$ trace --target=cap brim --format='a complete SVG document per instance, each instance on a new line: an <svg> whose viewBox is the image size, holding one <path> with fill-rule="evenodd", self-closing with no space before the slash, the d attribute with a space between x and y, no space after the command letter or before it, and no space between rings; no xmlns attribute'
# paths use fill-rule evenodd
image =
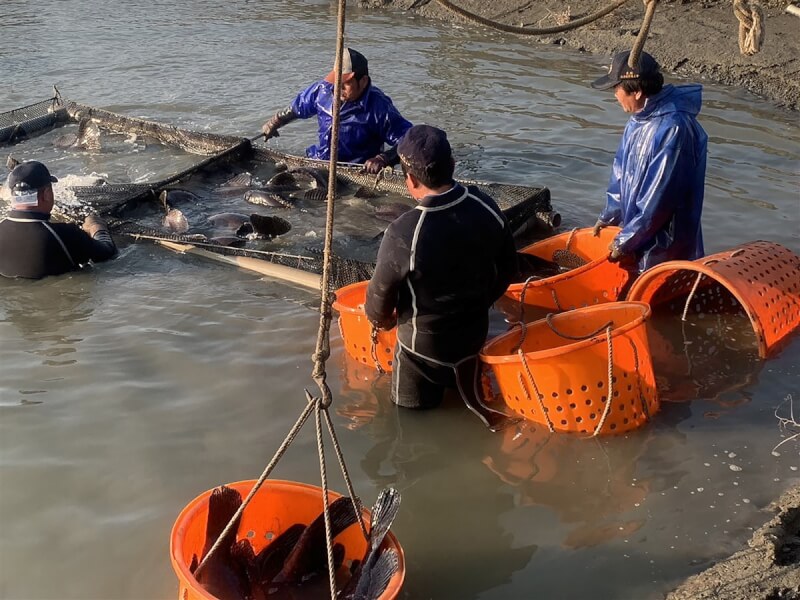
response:
<svg viewBox="0 0 800 600"><path fill-rule="evenodd" d="M591 83L591 87L595 89L605 90L613 87L619 83L619 82L613 79L607 75L599 78Z"/></svg>
<svg viewBox="0 0 800 600"><path fill-rule="evenodd" d="M335 83L336 72L333 70L323 79L326 81L333 84ZM354 71L349 73L342 73L342 82L344 83L349 81L355 77Z"/></svg>
<svg viewBox="0 0 800 600"><path fill-rule="evenodd" d="M50 181L53 183L58 182L58 178L55 178L57 177L51 175L50 177Z"/></svg>

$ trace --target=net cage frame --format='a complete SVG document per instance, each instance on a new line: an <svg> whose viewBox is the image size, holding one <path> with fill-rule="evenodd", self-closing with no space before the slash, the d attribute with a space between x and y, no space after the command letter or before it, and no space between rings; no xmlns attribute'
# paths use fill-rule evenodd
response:
<svg viewBox="0 0 800 600"><path fill-rule="evenodd" d="M151 182L68 187L78 202L74 205L56 205L56 215L68 221L81 222L89 213L97 213L108 220L111 232L141 238L157 238L185 244L201 244L206 250L220 254L260 259L319 274L322 270L322 253L310 249L307 256L265 252L206 243L201 236L171 234L145 227L125 217L126 212L143 203L154 203L161 191L198 173L209 172L224 165L247 161L261 163L282 163L289 168L306 167L328 170L328 162L291 155L262 146L255 146L251 140L238 136L189 130L167 123L119 114L97 107L64 99L54 86L55 95L45 100L0 114L0 124L7 123L6 129L17 128L28 136L48 131L56 127L89 119L101 129L113 133L143 136L205 158L170 176ZM463 184L474 185L494 198L506 216L517 240L533 231L548 233L561 222L560 215L552 209L550 189L460 179ZM377 176L366 174L361 166L344 163L337 167L337 178L345 183L365 187L377 193L395 192L409 197L402 174L386 170ZM375 264L333 255L332 277L337 287L370 278Z"/></svg>
<svg viewBox="0 0 800 600"><path fill-rule="evenodd" d="M750 321L757 340L759 356L766 359L784 346L792 333L800 327L800 256L780 244L760 240L746 243L693 261L666 261L646 271L636 279L626 296L625 300L646 302L655 307L664 307L673 312L681 310L685 313L692 307L698 312L742 311Z"/></svg>
<svg viewBox="0 0 800 600"><path fill-rule="evenodd" d="M49 131L53 128L67 123L70 119L66 104L58 91L54 86L54 95L50 98L4 112L0 114L0 146L10 146L34 136Z"/></svg>

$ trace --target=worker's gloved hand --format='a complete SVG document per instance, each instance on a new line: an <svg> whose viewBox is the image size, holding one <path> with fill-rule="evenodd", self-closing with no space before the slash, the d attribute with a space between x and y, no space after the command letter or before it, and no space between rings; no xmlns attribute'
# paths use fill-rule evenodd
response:
<svg viewBox="0 0 800 600"><path fill-rule="evenodd" d="M264 134L264 138L265 140L276 137L279 137L278 129L282 126L282 124L278 116L276 114L262 126L262 131Z"/></svg>
<svg viewBox="0 0 800 600"><path fill-rule="evenodd" d="M93 238L98 231L106 231L108 227L105 221L96 215L93 214L86 217L81 228Z"/></svg>
<svg viewBox="0 0 800 600"><path fill-rule="evenodd" d="M388 162L385 157L381 154L367 160L364 164L364 172L371 174L376 174L380 173L383 169L389 166Z"/></svg>
<svg viewBox="0 0 800 600"><path fill-rule="evenodd" d="M265 140L279 136L278 129L300 117L290 107L278 112L269 120L263 125L262 130Z"/></svg>
<svg viewBox="0 0 800 600"><path fill-rule="evenodd" d="M629 256L621 251L619 247L613 242L609 246L609 252L610 250L609 258L609 262L615 263L625 259Z"/></svg>
<svg viewBox="0 0 800 600"><path fill-rule="evenodd" d="M595 237L599 236L601 230L604 228L609 226L610 225L600 220L597 220L592 230L592 235Z"/></svg>

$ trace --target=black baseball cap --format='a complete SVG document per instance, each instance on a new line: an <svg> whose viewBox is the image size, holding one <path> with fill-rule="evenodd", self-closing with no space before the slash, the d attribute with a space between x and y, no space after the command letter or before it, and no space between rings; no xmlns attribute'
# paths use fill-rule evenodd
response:
<svg viewBox="0 0 800 600"><path fill-rule="evenodd" d="M368 61L362 54L350 48L345 48L343 52L342 61L342 82L348 81L354 77L358 79L368 74ZM325 81L331 83L335 82L336 71L335 68L325 77Z"/></svg>
<svg viewBox="0 0 800 600"><path fill-rule="evenodd" d="M625 51L616 54L613 58L611 65L607 74L591 83L591 87L604 90L611 88L626 80L637 80L643 76L647 76L659 72L660 67L654 58L649 54L645 52L641 52L637 65L633 68L628 66L628 59L630 55L630 51Z"/></svg>
<svg viewBox="0 0 800 600"><path fill-rule="evenodd" d="M408 129L398 144L397 149L401 163L419 173L424 173L435 165L449 163L452 159L452 151L446 133L442 130L429 125L415 125Z"/></svg>
<svg viewBox="0 0 800 600"><path fill-rule="evenodd" d="M36 161L30 161L22 163L15 167L8 177L7 184L12 193L24 193L48 187L53 183L58 181L57 177L52 176L45 165Z"/></svg>

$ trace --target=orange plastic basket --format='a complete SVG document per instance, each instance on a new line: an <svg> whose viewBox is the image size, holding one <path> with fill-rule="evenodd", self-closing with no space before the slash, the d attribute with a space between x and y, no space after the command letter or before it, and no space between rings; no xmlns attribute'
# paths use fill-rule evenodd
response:
<svg viewBox="0 0 800 600"><path fill-rule="evenodd" d="M618 227L608 227L601 230L599 236L593 236L591 228L583 228L557 235L535 243L521 250L522 253L530 254L552 262L557 251L567 251L587 261L584 265L554 276L532 281L525 286L525 304L557 311L568 310L617 300L629 277L629 273L617 264L608 261L609 251L608 247L620 230ZM510 285L504 294L519 303L524 283L515 283Z"/></svg>
<svg viewBox="0 0 800 600"><path fill-rule="evenodd" d="M755 241L693 261L670 261L660 264L645 272L635 281L627 295L630 300L648 302L654 307L663 307L677 314L690 310L711 314L739 309L746 313L754 329L758 342L760 357L766 357L782 346L787 337L800 326L800 256L779 244L763 241Z"/></svg>
<svg viewBox="0 0 800 600"><path fill-rule="evenodd" d="M248 538L257 554L272 540L295 523L310 524L323 510L321 488L297 482L277 480L267 480L244 510L237 534L237 540ZM208 490L194 499L182 510L173 527L170 542L171 563L179 581L179 600L221 600L210 594L197 582L189 569L194 554L200 559L204 545L208 508L208 500L213 490ZM359 526L354 523L335 539L345 546L345 565L354 560L363 560L367 545ZM390 531L383 543L397 552L400 567L379 599L388 600L398 597L405 577L405 568L403 551L395 536ZM257 481L246 480L226 485L239 491L244 499ZM329 497L331 502L342 495L330 491ZM364 509L364 518L369 522L369 512Z"/></svg>
<svg viewBox="0 0 800 600"><path fill-rule="evenodd" d="M393 357L396 338L396 328L387 331L379 330L377 336L377 343L373 344L371 337L372 326L365 314L364 305L369 281L363 281L343 287L336 291L336 300L332 307L339 312L339 325L346 352L358 361L371 366L379 365L383 371L388 372L392 370Z"/></svg>
<svg viewBox="0 0 800 600"><path fill-rule="evenodd" d="M546 425L553 431L582 432L601 434L621 433L641 426L660 409L648 344L646 321L650 314L649 304L637 302L615 302L561 313L525 325L524 338L522 328L516 328L488 342L482 349L481 360L490 367L505 402L514 412L527 419ZM609 361L612 366L612 403L608 405L609 383ZM609 352L606 325L611 322L611 352Z"/></svg>

